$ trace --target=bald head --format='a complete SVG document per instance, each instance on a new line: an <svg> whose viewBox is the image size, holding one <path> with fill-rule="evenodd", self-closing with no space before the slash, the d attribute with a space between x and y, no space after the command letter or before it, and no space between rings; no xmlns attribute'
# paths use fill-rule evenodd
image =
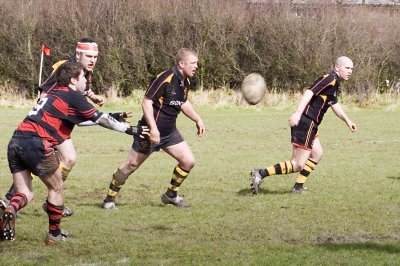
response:
<svg viewBox="0 0 400 266"><path fill-rule="evenodd" d="M345 56L340 56L342 57L337 58L335 64L335 71L341 79L346 80L348 80L350 77L352 73L353 69L353 63L351 59Z"/></svg>
<svg viewBox="0 0 400 266"><path fill-rule="evenodd" d="M351 64L352 66L353 64L352 60L348 57L344 56L340 56L342 57L337 58L335 64L339 66L347 65Z"/></svg>

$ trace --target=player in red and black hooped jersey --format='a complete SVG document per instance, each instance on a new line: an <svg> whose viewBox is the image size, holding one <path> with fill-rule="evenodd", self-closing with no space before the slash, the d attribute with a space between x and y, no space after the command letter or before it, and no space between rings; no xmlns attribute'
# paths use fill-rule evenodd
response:
<svg viewBox="0 0 400 266"><path fill-rule="evenodd" d="M195 158L188 145L176 127L176 119L181 111L188 117L196 123L198 137L205 133L205 127L201 118L196 112L188 99L188 92L190 85L189 78L193 77L197 69L198 58L197 53L190 49L182 48L177 55L177 65L171 69L159 74L146 91L142 104L143 112L143 116L138 125L147 125L150 129L150 137L145 139L135 138L130 152L126 161L117 170L113 175L107 195L103 202L103 208L108 209L115 209L115 199L128 177L149 157L152 152L162 149L167 153L177 160L178 164L173 171L171 180L167 190L161 197L161 201L165 204L171 204L180 207L187 207L190 205L182 199L177 193L182 183L189 174L195 163Z"/></svg>
<svg viewBox="0 0 400 266"><path fill-rule="evenodd" d="M78 64L67 62L59 67L55 74L60 87L49 92L46 97L41 99L34 108L20 124L15 131L8 145L8 157L9 167L12 174L16 193L12 197L0 220L0 236L6 240L13 240L15 235L15 221L16 213L30 202L33 197L31 173L37 175L48 188L48 196L45 206L49 219L49 231L46 237L46 244L51 245L58 241L66 240L65 232L61 230L61 219L64 208L63 189L63 180L61 171L59 167L59 158L55 152L55 147L69 139L75 124L87 123L87 120L91 120L93 124L97 124L107 128L126 133L130 135L146 133L146 129L129 126L116 120L108 114L103 114L91 105L83 94L86 87L86 81L82 67Z"/></svg>
<svg viewBox="0 0 400 266"><path fill-rule="evenodd" d="M317 164L322 157L323 151L318 135L318 125L321 123L325 113L331 107L335 114L345 122L352 132L357 131L357 126L347 116L338 101L338 95L340 91L340 84L341 80L348 80L352 74L353 66L353 62L348 57L342 56L336 60L334 68L332 72L317 79L311 87L306 90L295 113L293 113L289 119L289 124L291 127L291 142L293 146L292 160L278 163L265 169L252 169L250 178L253 194L257 194L260 185L263 181L265 177L278 174L278 175L299 172L294 186L291 191L293 193L300 193L307 190L303 186L310 173L315 169Z"/></svg>
<svg viewBox="0 0 400 266"><path fill-rule="evenodd" d="M100 106L104 105L104 100L101 96L94 94L89 85L91 81L94 68L97 62L99 52L97 43L92 40L87 38L82 38L77 44L75 54L66 60L62 60L53 65L53 71L49 77L39 86L40 98L44 98L49 93L58 88L55 72L58 68L58 67L67 62L70 63L79 63L82 67L87 81L84 95ZM71 139L67 139L56 147L58 155L60 158L60 167L64 180L66 180L76 162L76 153L74 145ZM0 199L0 204L10 199L14 193L14 186L12 185L4 198ZM65 207L63 215L64 217L71 216L74 212L69 208Z"/></svg>
<svg viewBox="0 0 400 266"><path fill-rule="evenodd" d="M70 139L70 135L75 125L90 120L94 122L98 120L102 113L98 111L95 107L86 100L86 97L79 92L67 87L59 87L49 92L46 97L41 99L20 125L19 125L14 134L16 136L34 136L44 138L53 145L58 145L64 142L65 140Z"/></svg>

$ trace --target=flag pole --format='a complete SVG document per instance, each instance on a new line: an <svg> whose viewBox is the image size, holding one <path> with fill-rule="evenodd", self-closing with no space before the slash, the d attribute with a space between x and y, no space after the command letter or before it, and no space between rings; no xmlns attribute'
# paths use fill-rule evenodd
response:
<svg viewBox="0 0 400 266"><path fill-rule="evenodd" d="M44 52L42 48L41 50L41 57L40 64L39 77L38 88L41 85L42 72L43 64ZM38 97L40 97L40 90L38 89ZM43 45L42 46L43 48Z"/></svg>

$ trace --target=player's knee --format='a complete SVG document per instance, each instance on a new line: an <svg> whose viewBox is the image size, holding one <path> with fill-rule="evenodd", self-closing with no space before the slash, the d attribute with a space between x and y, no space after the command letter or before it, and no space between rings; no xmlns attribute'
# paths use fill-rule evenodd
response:
<svg viewBox="0 0 400 266"><path fill-rule="evenodd" d="M318 163L322 158L323 154L323 150L322 149L317 152L311 154L310 159L315 162Z"/></svg>
<svg viewBox="0 0 400 266"><path fill-rule="evenodd" d="M136 161L132 160L129 160L125 165L125 167L123 167L124 172L131 174L132 173L141 165Z"/></svg>
<svg viewBox="0 0 400 266"><path fill-rule="evenodd" d="M185 160L185 161L180 164L184 170L189 171L193 169L196 163L196 159L193 157L194 158L189 158Z"/></svg>
<svg viewBox="0 0 400 266"><path fill-rule="evenodd" d="M62 159L62 164L66 167L64 168L71 169L72 169L76 162L76 156L69 156L71 157L66 157Z"/></svg>
<svg viewBox="0 0 400 266"><path fill-rule="evenodd" d="M304 166L305 165L302 165L298 162L294 160L291 161L291 162L293 166L293 170L294 172L298 172L301 171Z"/></svg>
<svg viewBox="0 0 400 266"><path fill-rule="evenodd" d="M313 162L318 163L322 158L322 154L323 153L319 154L310 158Z"/></svg>

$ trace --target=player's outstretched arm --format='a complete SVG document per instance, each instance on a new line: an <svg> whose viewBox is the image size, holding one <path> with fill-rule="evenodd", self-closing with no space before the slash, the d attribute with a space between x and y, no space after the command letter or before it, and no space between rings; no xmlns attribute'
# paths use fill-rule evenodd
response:
<svg viewBox="0 0 400 266"><path fill-rule="evenodd" d="M345 112L344 111L342 107L339 103L335 103L337 104L332 105L332 109L337 116L345 122L352 132L358 131L357 130L357 125L349 119Z"/></svg>
<svg viewBox="0 0 400 266"><path fill-rule="evenodd" d="M149 134L149 130L147 126L142 126L138 127L129 125L118 121L108 114L103 114L94 122L106 128L125 133L131 135L135 135L139 136L143 138L147 135Z"/></svg>
<svg viewBox="0 0 400 266"><path fill-rule="evenodd" d="M197 131L198 136L202 137L205 133L205 126L200 116L195 110L189 100L187 100L181 107L182 112L189 118L196 123Z"/></svg>

